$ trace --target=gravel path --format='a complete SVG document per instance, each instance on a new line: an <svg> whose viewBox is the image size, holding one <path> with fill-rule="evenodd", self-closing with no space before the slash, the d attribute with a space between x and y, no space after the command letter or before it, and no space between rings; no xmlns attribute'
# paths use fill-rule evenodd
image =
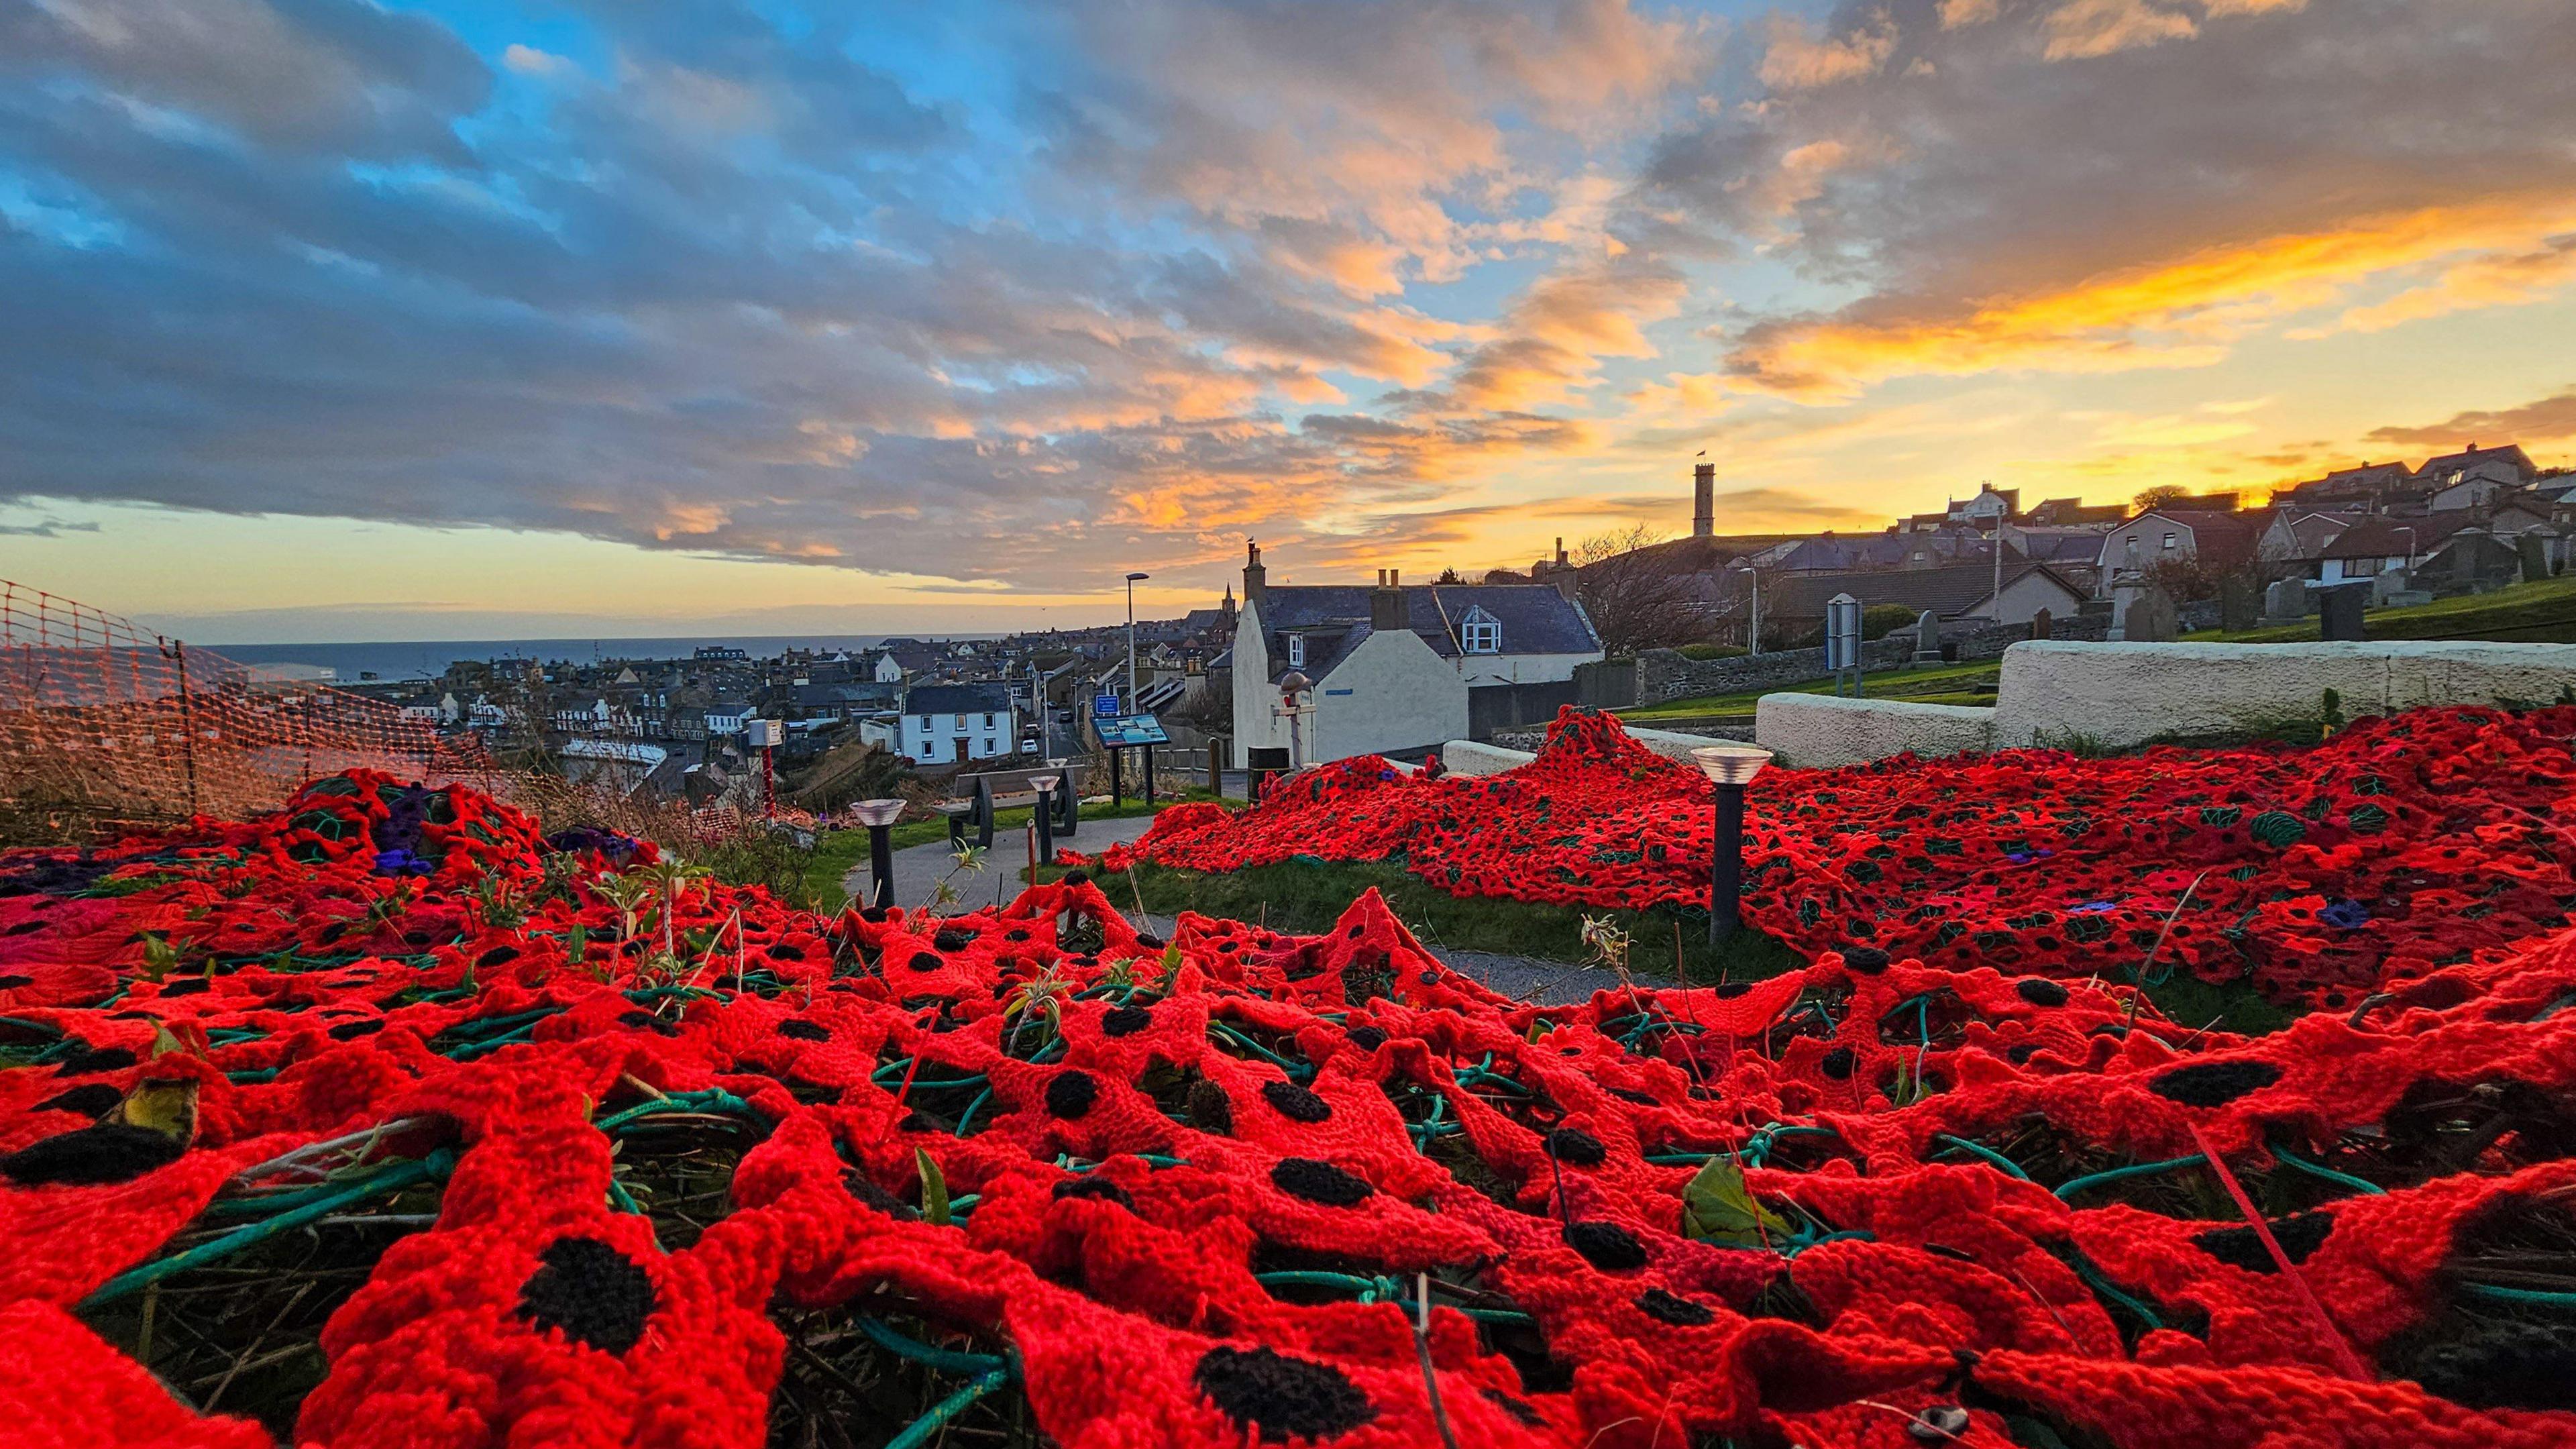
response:
<svg viewBox="0 0 2576 1449"><path fill-rule="evenodd" d="M1550 960L1430 946L1431 952L1445 964L1505 995L1542 1004L1567 1004L1587 999L1598 985L1613 979L1593 969ZM982 871L956 873L950 884L960 899L946 910L955 913L989 907L1016 888L1026 864L1028 847L1023 832L999 832ZM933 899L938 881L954 867L950 848L942 841L894 852L895 901L915 907ZM1088 854L1140 838L1152 824L1152 817L1086 821L1070 844ZM864 861L844 879L844 889L853 901L867 900L871 874ZM1167 935L1173 926L1170 917L1147 917L1147 929Z"/></svg>
<svg viewBox="0 0 2576 1449"><path fill-rule="evenodd" d="M992 906L998 892L1012 893L1024 876L1029 848L1024 830L999 830L981 871L957 871L949 883L960 899L946 911L956 913ZM939 880L951 874L954 864L950 847L942 840L894 852L895 903L908 907L921 907L934 897ZM1134 842L1152 826L1153 816L1136 816L1127 818L1083 821L1075 838L1058 842L1093 855L1116 843ZM847 896L856 903L870 899L871 873L864 859L842 881Z"/></svg>

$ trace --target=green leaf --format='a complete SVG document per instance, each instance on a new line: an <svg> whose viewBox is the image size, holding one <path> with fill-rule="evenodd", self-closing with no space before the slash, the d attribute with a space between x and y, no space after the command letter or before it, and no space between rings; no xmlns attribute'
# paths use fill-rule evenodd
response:
<svg viewBox="0 0 2576 1449"><path fill-rule="evenodd" d="M2306 824L2296 816L2282 811L2275 810L2264 812L2256 816L2249 826L2250 833L2257 839L2277 849L2286 849L2302 840L2306 832Z"/></svg>
<svg viewBox="0 0 2576 1449"><path fill-rule="evenodd" d="M941 1170L925 1150L916 1147L916 1165L922 1188L922 1219L933 1225L946 1225L951 1221L950 1198Z"/></svg>
<svg viewBox="0 0 2576 1449"><path fill-rule="evenodd" d="M1725 1156L1712 1157L1691 1180L1684 1192L1683 1232L1687 1237L1733 1247L1758 1249L1786 1238L1791 1230L1787 1221L1760 1204L1750 1194L1740 1165Z"/></svg>

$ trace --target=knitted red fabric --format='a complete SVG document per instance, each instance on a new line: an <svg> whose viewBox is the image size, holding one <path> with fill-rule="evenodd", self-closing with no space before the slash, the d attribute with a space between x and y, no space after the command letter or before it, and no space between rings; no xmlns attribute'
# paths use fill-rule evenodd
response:
<svg viewBox="0 0 2576 1449"><path fill-rule="evenodd" d="M2034 749L1928 762L1905 756L1840 771L1768 769L1748 789L1746 920L1814 952L1854 945L1949 966L1985 965L2063 977L2119 974L2149 951L2213 980L2251 974L2271 995L2348 1009L2373 990L2565 922L2575 888L2561 816L2576 782L2576 706L2520 712L2450 707L2362 721L2314 749L2153 750L2104 760ZM1567 707L1534 764L1491 777L1405 775L1374 756L1348 759L1289 778L1246 813L1201 803L1164 812L1143 840L1104 853L1112 870L1135 858L1201 870L1229 870L1306 855L1363 860L1401 857L1411 871L1457 894L1626 907L1705 904L1714 832L1707 784L1694 768L1650 754L1610 717Z"/></svg>
<svg viewBox="0 0 2576 1449"><path fill-rule="evenodd" d="M1186 915L1169 942L1143 935L1090 883L1044 886L993 912L822 919L658 865L651 849L596 835L554 840L488 799L363 776L316 785L271 818L0 861L0 1172L0 1403L53 1444L247 1444L255 1428L191 1415L64 1311L213 1222L241 1223L313 1189L295 1154L320 1143L437 1188L437 1222L395 1238L322 1335L330 1376L304 1401L298 1440L326 1446L757 1445L787 1347L772 1305L896 1315L1010 1354L1039 1428L1065 1446L1437 1443L1441 1419L1460 1445L2006 1444L2015 1418L2120 1445L2530 1445L2576 1442L2576 1413L2540 1406L2569 1364L2478 1356L2480 1248L2576 1194L2576 931L2422 970L2363 1012L2321 1012L2257 1040L2169 1022L2120 986L1833 950L1776 979L1679 991L1612 985L1577 1007L1515 1004L1440 966L1371 894L1312 938ZM675 1252L624 1201L615 1141L659 1111L725 1116L747 1134L725 1216ZM2327 1320L2319 1322L2202 1167L2121 1178L2124 1163L2186 1157L2198 1131L2234 1164ZM115 1120L142 1081L196 1083L196 1130L186 1146ZM2428 1131L2458 1100L2498 1104L2498 1125L2464 1143ZM1420 1274L1433 1280L1428 1380L1412 1323ZM922 1157L964 1212L926 1222ZM2387 1381L2341 1378L2326 1323ZM2322 1179L2282 1152L2387 1191Z"/></svg>

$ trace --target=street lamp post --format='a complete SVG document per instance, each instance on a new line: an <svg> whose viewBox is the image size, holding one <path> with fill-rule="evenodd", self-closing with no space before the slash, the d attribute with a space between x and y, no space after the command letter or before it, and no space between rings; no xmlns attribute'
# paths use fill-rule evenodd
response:
<svg viewBox="0 0 2576 1449"><path fill-rule="evenodd" d="M1128 629L1127 693L1126 708L1129 713L1136 713L1137 680L1136 675L1136 630L1133 588L1135 583L1149 579L1150 575L1142 572L1130 572L1125 575L1127 597Z"/></svg>
<svg viewBox="0 0 2576 1449"><path fill-rule="evenodd" d="M2407 566L2409 573L2408 587L2413 587L2411 571L2414 566L2416 547L2416 530L2410 526L2403 526L2392 530L2405 532L2408 536Z"/></svg>
<svg viewBox="0 0 2576 1449"><path fill-rule="evenodd" d="M894 905L891 829L905 805L901 799L873 799L857 802L853 809L870 833L871 906L881 911Z"/></svg>
<svg viewBox="0 0 2576 1449"><path fill-rule="evenodd" d="M1716 807L1710 910L1709 944L1719 945L1738 929L1741 893L1742 841L1746 785L1772 759L1772 751L1749 744L1721 744L1691 750L1692 759L1714 784Z"/></svg>

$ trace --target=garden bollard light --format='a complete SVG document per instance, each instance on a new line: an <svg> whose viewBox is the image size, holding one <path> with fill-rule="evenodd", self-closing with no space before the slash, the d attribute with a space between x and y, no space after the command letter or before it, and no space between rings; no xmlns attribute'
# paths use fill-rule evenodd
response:
<svg viewBox="0 0 2576 1449"><path fill-rule="evenodd" d="M890 908L894 904L891 829L905 805L901 799L872 799L857 802L852 809L870 833L870 905L878 909Z"/></svg>
<svg viewBox="0 0 2576 1449"><path fill-rule="evenodd" d="M1715 785L1716 814L1710 904L1709 943L1720 944L1739 927L1745 786L1773 757L1769 750L1746 744L1723 744L1692 749L1691 758Z"/></svg>

